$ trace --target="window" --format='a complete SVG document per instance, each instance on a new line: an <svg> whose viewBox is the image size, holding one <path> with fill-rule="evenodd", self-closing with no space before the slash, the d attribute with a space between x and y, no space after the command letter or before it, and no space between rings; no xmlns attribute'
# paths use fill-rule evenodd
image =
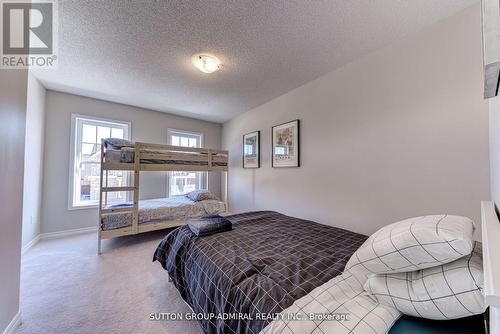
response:
<svg viewBox="0 0 500 334"><path fill-rule="evenodd" d="M130 124L125 122L112 121L82 116L72 115L72 148L71 155L72 159L70 168L70 209L94 206L98 205L99 201L100 171L101 145L101 139L113 137L123 139L130 139ZM126 172L122 171L108 171L108 186L126 186L128 182L128 176ZM107 197L107 203L122 202L127 200L126 192L110 192Z"/></svg>
<svg viewBox="0 0 500 334"><path fill-rule="evenodd" d="M203 185L205 181L204 172L168 172L168 183L167 188L169 197L182 195L194 190L203 188ZM203 147L203 134L178 130L168 129L168 142L170 145L187 147Z"/></svg>

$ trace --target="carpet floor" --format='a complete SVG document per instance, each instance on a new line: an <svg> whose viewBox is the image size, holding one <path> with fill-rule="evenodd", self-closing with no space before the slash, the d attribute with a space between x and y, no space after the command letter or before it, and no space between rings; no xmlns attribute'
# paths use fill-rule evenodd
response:
<svg viewBox="0 0 500 334"><path fill-rule="evenodd" d="M190 312L190 308L184 302L175 288L168 280L167 272L156 262L152 263L152 254L166 231L157 231L139 235L122 237L103 241L103 252L101 256L96 255L96 234L92 233L60 239L42 240L23 256L21 268L21 313L22 323L18 330L17 334L99 333L138 333L199 334L203 333L198 323L194 321L150 320L150 313L155 312Z"/></svg>

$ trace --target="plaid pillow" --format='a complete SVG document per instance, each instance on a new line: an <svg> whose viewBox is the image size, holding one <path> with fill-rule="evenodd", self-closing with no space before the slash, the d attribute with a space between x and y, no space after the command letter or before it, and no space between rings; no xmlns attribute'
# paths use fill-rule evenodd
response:
<svg viewBox="0 0 500 334"><path fill-rule="evenodd" d="M227 219L219 215L213 215L196 219L192 219L188 220L188 226L192 233L198 237L205 236L221 232L230 231L232 228L232 223Z"/></svg>
<svg viewBox="0 0 500 334"><path fill-rule="evenodd" d="M199 190L195 190L185 194L185 196L193 201L198 202L196 201L211 200L216 200L218 199L214 194L207 190L201 189Z"/></svg>
<svg viewBox="0 0 500 334"><path fill-rule="evenodd" d="M483 292L483 277L481 244L477 241L473 251L469 256L463 257L458 260L439 266L411 272L377 275L370 277L365 284L364 288L370 294L381 304L393 307L405 314L418 317L440 320L453 319L484 313L486 307Z"/></svg>
<svg viewBox="0 0 500 334"><path fill-rule="evenodd" d="M444 264L455 260L471 253L473 246L472 238L474 227L473 223L469 218L449 215L434 215L411 218L385 226L370 236L362 246L355 252L346 265L346 269L355 275L363 284L370 273L377 274L414 271Z"/></svg>

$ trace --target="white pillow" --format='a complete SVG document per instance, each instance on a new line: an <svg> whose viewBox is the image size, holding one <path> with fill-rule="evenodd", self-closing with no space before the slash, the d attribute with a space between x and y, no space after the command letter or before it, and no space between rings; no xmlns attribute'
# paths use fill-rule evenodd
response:
<svg viewBox="0 0 500 334"><path fill-rule="evenodd" d="M383 227L368 238L365 242L352 256L346 265L346 269L353 273L363 284L369 273L389 273L414 271L444 264L450 262L467 255L472 251L473 243L472 237L474 228L474 224L469 218L450 215L432 215L412 218L397 222Z"/></svg>
<svg viewBox="0 0 500 334"><path fill-rule="evenodd" d="M368 278L364 288L370 294L381 304L393 307L405 314L413 316L438 320L454 319L484 313L486 306L484 302L483 287L483 274L481 244L477 241L473 253L468 256L444 265L406 273L401 273L374 275Z"/></svg>

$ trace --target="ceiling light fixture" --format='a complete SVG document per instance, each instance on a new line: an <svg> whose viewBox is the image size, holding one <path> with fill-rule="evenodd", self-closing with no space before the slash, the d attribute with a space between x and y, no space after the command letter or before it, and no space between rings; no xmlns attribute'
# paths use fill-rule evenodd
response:
<svg viewBox="0 0 500 334"><path fill-rule="evenodd" d="M205 73L212 73L220 69L221 65L220 61L214 56L209 55L205 54L197 54L192 57L192 61L195 66L201 71Z"/></svg>

